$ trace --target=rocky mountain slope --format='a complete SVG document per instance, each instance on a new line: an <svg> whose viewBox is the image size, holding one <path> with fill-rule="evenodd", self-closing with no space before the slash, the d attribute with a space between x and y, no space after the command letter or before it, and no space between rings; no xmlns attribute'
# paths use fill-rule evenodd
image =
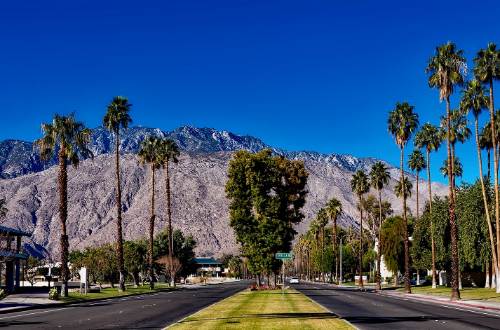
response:
<svg viewBox="0 0 500 330"><path fill-rule="evenodd" d="M138 164L135 154L142 140L148 135L168 136L176 140L183 152L179 162L172 170L173 208L173 225L193 235L198 243L197 254L208 256L237 251L238 247L228 221L228 203L225 197L226 170L233 151L241 149L256 151L269 147L260 140L249 136L241 136L223 131L185 126L171 132L138 127L133 128L124 133L122 139L122 172L123 186L124 232L127 239L145 236L148 224L150 192L149 170ZM27 248L35 253L50 255L57 259L59 227L57 200L57 167L42 163L30 142L8 140L0 143L0 173L4 179L0 179L0 198L6 198L9 211L3 224L32 232L33 236L27 242ZM114 169L111 155L113 139L103 128L96 128L92 136L92 149L97 157L83 161L78 169L69 169L69 205L68 228L71 248L82 248L89 245L115 241ZM358 158L346 155L326 155L313 152L288 152L273 148L276 153L295 159L303 160L310 174L308 185L309 192L304 210L307 219L298 226L298 232L304 231L317 210L329 199L336 196L343 204L345 213L340 221L343 226L358 226L355 199L350 190L350 179L353 172L358 169L368 170L376 160L371 158ZM156 183L157 232L165 227L165 202L163 174L160 170ZM391 167L392 180L388 188L383 190L383 198L389 200L397 213L401 208L401 204L392 191L399 174L396 168ZM446 194L446 188L439 184L434 184L433 193ZM427 194L426 185L422 182L420 193L421 200L425 201ZM415 196L409 202L410 209L415 210Z"/></svg>

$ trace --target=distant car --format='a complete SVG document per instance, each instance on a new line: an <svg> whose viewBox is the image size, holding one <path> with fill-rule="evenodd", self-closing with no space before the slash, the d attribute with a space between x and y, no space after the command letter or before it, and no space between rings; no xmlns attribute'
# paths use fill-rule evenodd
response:
<svg viewBox="0 0 500 330"><path fill-rule="evenodd" d="M299 284L299 279L296 277L291 277L289 283L292 284Z"/></svg>

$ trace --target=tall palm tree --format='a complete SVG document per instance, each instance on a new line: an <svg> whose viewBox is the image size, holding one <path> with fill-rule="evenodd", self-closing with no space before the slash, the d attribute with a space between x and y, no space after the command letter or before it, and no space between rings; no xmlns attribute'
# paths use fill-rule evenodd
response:
<svg viewBox="0 0 500 330"><path fill-rule="evenodd" d="M495 114L494 102L493 81L500 79L500 53L497 49L495 43L489 43L485 49L480 49L475 58L474 59L475 66L474 71L475 78L479 81L489 85L489 107L491 132L493 148L494 162L494 179L495 201L496 243L496 251L497 257L496 272L497 276L496 277L497 283L496 287L497 293L500 293L500 270L500 199L498 185L498 176L499 158L497 144L498 146L496 127L494 118Z"/></svg>
<svg viewBox="0 0 500 330"><path fill-rule="evenodd" d="M463 168L459 158L455 157L453 160L454 164L452 167L453 168L453 172L455 177L462 177L463 173ZM444 177L448 177L448 159L444 159L443 165L440 169L440 171Z"/></svg>
<svg viewBox="0 0 500 330"><path fill-rule="evenodd" d="M447 44L437 47L434 56L431 57L425 70L429 75L429 87L439 89L440 100L446 100L447 159L452 159L451 142L451 126L450 97L453 93L455 86L464 84L464 75L466 67L466 61L463 55L463 51L457 49L454 43L448 42ZM460 299L459 285L458 281L459 273L458 246L458 235L455 214L455 205L454 190L453 186L454 180L453 172L451 167L453 162L448 162L449 184L449 215L451 243L452 266L451 287L452 285L451 296L451 300Z"/></svg>
<svg viewBox="0 0 500 330"><path fill-rule="evenodd" d="M390 177L389 172L385 164L379 161L373 164L371 170L369 174L370 178L370 183L373 188L376 189L378 197L379 220L377 230L378 243L377 252L377 261L376 286L376 290L381 290L381 275L380 271L381 261L381 252L380 248L381 240L381 230L383 219L383 212L381 192L384 186L388 184Z"/></svg>
<svg viewBox="0 0 500 330"><path fill-rule="evenodd" d="M480 138L479 129L479 116L483 110L487 109L488 103L488 98L486 95L486 91L482 84L477 80L472 80L467 83L466 87L462 92L462 96L460 104L461 111L466 114L472 112L474 119L474 127L476 146L478 161L479 174L482 192L483 202L485 210L487 226L488 228L493 263L497 265L497 254L495 248L495 242L490 213L487 194L482 167L482 157L481 148L483 147L488 149L488 169L490 162L489 156L490 152L490 145L492 148L491 138L491 134L484 135ZM490 184L489 175L489 169L487 178L489 187Z"/></svg>
<svg viewBox="0 0 500 330"><path fill-rule="evenodd" d="M170 179L169 164L174 162L174 164L178 163L178 158L180 154L179 148L173 140L169 139L165 139L161 141L159 153L161 164L165 171L165 185L167 201L168 234L169 254L168 256L170 265L173 265L173 238L171 203L171 190ZM171 286L175 286L175 275L173 272L170 276Z"/></svg>
<svg viewBox="0 0 500 330"><path fill-rule="evenodd" d="M358 199L358 205L360 213L360 233L359 240L360 244L359 253L359 270L358 268L359 276L359 284L360 288L364 288L362 273L362 268L363 246L363 216L362 199L363 195L369 191L370 187L367 175L361 170L357 170L352 177L351 182L351 188L353 192L357 195Z"/></svg>
<svg viewBox="0 0 500 330"><path fill-rule="evenodd" d="M415 135L415 146L419 148L425 148L426 152L427 166L426 164L427 172L428 187L429 201L428 199L429 207L429 211L432 215L432 195L430 157L430 153L439 149L442 139L439 129L435 126L429 123L425 123L422 127L420 131ZM431 216L431 232L432 276L432 288L437 288L436 269L436 265L434 225Z"/></svg>
<svg viewBox="0 0 500 330"><path fill-rule="evenodd" d="M404 170L404 148L419 125L418 116L414 111L414 107L406 102L400 103L398 102L393 110L389 113L388 124L388 131L395 139L396 144L400 147L400 166L401 176L400 181L401 183L405 181ZM403 202L403 219L405 231L404 244L405 282L405 289L406 293L411 293L410 279L409 248L407 218L406 194L401 195Z"/></svg>
<svg viewBox="0 0 500 330"><path fill-rule="evenodd" d="M159 158L159 154L161 147L161 140L156 137L150 136L142 142L138 155L140 163L151 167L151 212L149 224L149 240L148 263L148 268L150 284L150 288L154 289L154 280L153 257L153 248L155 215L155 170L159 169L161 165Z"/></svg>
<svg viewBox="0 0 500 330"><path fill-rule="evenodd" d="M456 153L455 151L456 149L455 147L457 142L464 143L470 138L471 132L470 128L468 126L468 121L466 115L462 111L458 110L452 110L450 113L450 131L451 157L452 161L455 157ZM444 135L446 131L446 118L443 117L441 121L441 125ZM456 190L455 176L453 176L452 184L454 194ZM453 167L455 165L455 161L453 161L451 167L452 173L456 173ZM454 198L456 199L456 195Z"/></svg>
<svg viewBox="0 0 500 330"><path fill-rule="evenodd" d="M60 249L62 286L61 293L63 297L67 297L68 293L68 279L69 275L68 262L68 255L69 243L66 226L68 211L68 186L68 180L67 165L70 164L77 168L79 164L80 158L94 157L92 153L88 148L91 132L83 123L76 121L74 114L63 116L56 114L51 123L43 123L42 126L43 137L36 141L37 146L39 147L40 155L43 160L51 159L57 151L58 162L59 166L58 182L59 192L59 214L61 226Z"/></svg>
<svg viewBox="0 0 500 330"><path fill-rule="evenodd" d="M407 198L411 197L412 193L411 193L413 186L411 182L408 177L404 177L403 181L398 181L394 188L394 193L395 191L396 196L401 197Z"/></svg>
<svg viewBox="0 0 500 330"><path fill-rule="evenodd" d="M426 168L426 165L425 160L423 154L419 149L415 149L410 155L408 162L408 166L411 170L415 172L416 176L416 217L418 221L419 215L419 177L420 171L421 171Z"/></svg>
<svg viewBox="0 0 500 330"><path fill-rule="evenodd" d="M120 139L119 137L120 129L126 129L132 120L129 114L132 105L129 103L127 98L120 96L115 96L107 107L107 111L103 119L103 125L115 136L115 162L116 192L117 220L116 218L117 230L117 246L118 268L120 278L119 281L119 291L123 291L126 289L125 284L125 276L126 276L124 267L123 246L122 223L121 181L120 180L120 155L119 151L120 145Z"/></svg>
<svg viewBox="0 0 500 330"><path fill-rule="evenodd" d="M327 203L325 208L328 216L333 223L333 231L332 229L333 236L332 240L333 254L335 262L335 279L339 285L338 271L339 267L339 260L337 252L337 218L341 215L342 211L342 205L340 201L335 198L331 198Z"/></svg>
<svg viewBox="0 0 500 330"><path fill-rule="evenodd" d="M491 132L491 127L489 122L488 121L482 129L481 129L479 140L480 149L482 150L486 150L487 154L487 169L486 182L491 182L491 152L493 148Z"/></svg>

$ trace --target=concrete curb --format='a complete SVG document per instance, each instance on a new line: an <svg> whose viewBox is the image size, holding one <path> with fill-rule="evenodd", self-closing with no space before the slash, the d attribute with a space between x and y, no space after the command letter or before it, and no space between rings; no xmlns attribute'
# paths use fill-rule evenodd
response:
<svg viewBox="0 0 500 330"><path fill-rule="evenodd" d="M393 292L391 293L387 293L382 291L377 293L379 294L390 297L404 298L413 300L439 304L442 304L459 307L475 308L480 310L493 312L494 313L500 315L500 307L492 306L487 305L475 302L471 304L468 300L462 301L452 301L448 299L441 298L435 297L429 295L415 294L397 293Z"/></svg>

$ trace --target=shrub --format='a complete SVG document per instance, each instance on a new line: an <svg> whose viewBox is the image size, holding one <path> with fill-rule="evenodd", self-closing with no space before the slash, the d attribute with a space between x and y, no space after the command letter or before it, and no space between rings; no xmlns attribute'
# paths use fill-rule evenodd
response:
<svg viewBox="0 0 500 330"><path fill-rule="evenodd" d="M49 299L52 300L59 300L60 295L59 294L59 290L58 292L57 288L54 287L50 289L49 294Z"/></svg>
<svg viewBox="0 0 500 330"><path fill-rule="evenodd" d="M7 295L4 289L0 289L0 300L5 298Z"/></svg>

